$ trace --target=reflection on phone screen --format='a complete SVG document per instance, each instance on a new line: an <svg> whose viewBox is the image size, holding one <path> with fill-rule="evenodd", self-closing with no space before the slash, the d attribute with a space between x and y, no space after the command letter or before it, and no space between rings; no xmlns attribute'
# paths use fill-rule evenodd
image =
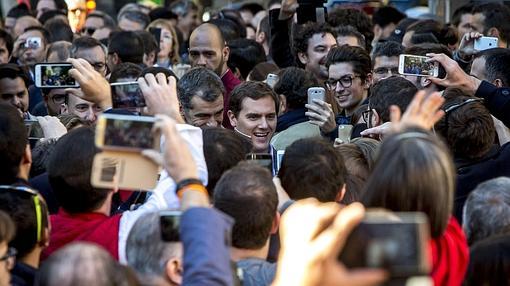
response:
<svg viewBox="0 0 510 286"><path fill-rule="evenodd" d="M125 147L145 149L154 148L154 140L152 130L153 122L123 120L107 119L104 134L104 146L110 146Z"/></svg>

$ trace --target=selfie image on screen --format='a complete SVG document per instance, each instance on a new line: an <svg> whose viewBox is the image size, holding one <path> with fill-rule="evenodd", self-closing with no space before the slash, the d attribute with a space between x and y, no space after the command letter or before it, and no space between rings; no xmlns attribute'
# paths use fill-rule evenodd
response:
<svg viewBox="0 0 510 286"><path fill-rule="evenodd" d="M42 65L41 70L42 79L41 84L44 86L72 86L76 85L75 79L69 75L69 71L72 67L71 65L67 66L56 66Z"/></svg>
<svg viewBox="0 0 510 286"><path fill-rule="evenodd" d="M153 122L107 119L104 134L104 145L108 146L112 146L133 148L148 149L153 148L154 142L152 131Z"/></svg>
<svg viewBox="0 0 510 286"><path fill-rule="evenodd" d="M405 57L404 58L404 72L405 74L426 75L433 75L434 73L434 63L432 62L426 62L427 58L419 57L411 57L407 56Z"/></svg>
<svg viewBox="0 0 510 286"><path fill-rule="evenodd" d="M135 83L131 84L112 86L112 102L114 108L131 108L142 107L146 106L144 98L138 84Z"/></svg>

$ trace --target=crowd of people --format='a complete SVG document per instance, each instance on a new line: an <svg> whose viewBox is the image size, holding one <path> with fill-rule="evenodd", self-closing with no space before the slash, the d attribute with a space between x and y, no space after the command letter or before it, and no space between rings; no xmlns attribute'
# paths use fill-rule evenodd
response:
<svg viewBox="0 0 510 286"><path fill-rule="evenodd" d="M305 11L297 0L269 0L267 4L244 3L216 11L202 23L203 6L196 0L175 0L154 8L129 2L115 16L99 10L88 13L82 26L71 28L64 0L39 0L33 9L22 3L10 8L0 30L0 285L431 285L510 285L510 49L510 8L500 3L468 3L455 10L449 24L427 14L413 19L392 6L379 7L370 15L362 10L338 6L329 8L326 14L301 24ZM155 149L137 150L135 155L160 166L155 189L130 189L97 187L91 183L95 157L104 151L96 143L96 121L105 114L127 118L152 117L152 135L133 128L119 135L112 129L105 133L105 143L126 136L145 142L161 142ZM401 211L426 219L420 236L407 232L409 227L393 233L410 239L409 243L393 243L395 256L417 257L414 273L402 274L382 254L367 233L357 232L363 239L354 242L348 238L369 217L396 224ZM36 87L36 64L72 64L68 74L80 87ZM424 57L438 69L437 76L399 74L399 57L404 54ZM339 255L354 244L372 254L354 268ZM133 105L116 104L118 83L138 84ZM497 38L497 47L477 51L475 43L483 37ZM171 211L174 227L161 226ZM323 96L309 99L309 88ZM130 175L141 176L145 169Z"/></svg>

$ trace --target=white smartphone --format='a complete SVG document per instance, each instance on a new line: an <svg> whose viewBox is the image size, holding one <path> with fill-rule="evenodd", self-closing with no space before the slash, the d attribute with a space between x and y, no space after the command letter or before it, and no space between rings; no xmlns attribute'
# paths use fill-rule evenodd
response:
<svg viewBox="0 0 510 286"><path fill-rule="evenodd" d="M281 167L281 165L285 152L285 150L277 150L277 171L276 169L277 173Z"/></svg>
<svg viewBox="0 0 510 286"><path fill-rule="evenodd" d="M74 67L68 63L41 63L35 65L35 83L36 87L41 88L75 88L79 87L79 83L68 73Z"/></svg>
<svg viewBox="0 0 510 286"><path fill-rule="evenodd" d="M269 73L266 78L266 83L272 88L274 88L275 85L279 79L278 75L270 73Z"/></svg>
<svg viewBox="0 0 510 286"><path fill-rule="evenodd" d="M307 90L308 100L308 104L315 104L313 101L313 99L318 99L322 101L325 101L325 89L321 87L312 87Z"/></svg>
<svg viewBox="0 0 510 286"><path fill-rule="evenodd" d="M438 62L426 62L430 58L425 56L420 56L405 54L401 54L399 58L399 73L403 75L420 76L429 76L438 77Z"/></svg>
<svg viewBox="0 0 510 286"><path fill-rule="evenodd" d="M496 37L481 37L477 39L475 39L474 44L474 49L478 51L481 51L498 47L498 38Z"/></svg>

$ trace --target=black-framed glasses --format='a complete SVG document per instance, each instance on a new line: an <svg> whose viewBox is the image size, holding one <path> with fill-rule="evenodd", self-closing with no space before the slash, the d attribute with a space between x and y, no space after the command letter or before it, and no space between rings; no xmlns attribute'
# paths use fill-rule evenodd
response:
<svg viewBox="0 0 510 286"><path fill-rule="evenodd" d="M33 199L37 222L37 241L39 242L42 236L42 210L41 203L39 197L39 192L31 188L24 186L1 185L0 186L0 192L5 191L20 192L31 195Z"/></svg>
<svg viewBox="0 0 510 286"><path fill-rule="evenodd" d="M102 62L96 62L94 63L90 63L93 68L97 71L99 72L103 70L106 66L106 63Z"/></svg>
<svg viewBox="0 0 510 286"><path fill-rule="evenodd" d="M59 105L65 103L66 101L67 94L55 94L51 96L51 101L55 104Z"/></svg>
<svg viewBox="0 0 510 286"><path fill-rule="evenodd" d="M461 107L471 103L479 102L483 103L485 99L481 98L471 98L462 102L448 106L443 109L445 113L445 120L446 130L448 130L449 124L449 116L452 112Z"/></svg>
<svg viewBox="0 0 510 286"><path fill-rule="evenodd" d="M0 256L0 261L6 261L7 267L8 270L12 270L14 266L16 259L17 251L15 248L11 247L10 246L7 250L6 254L1 257Z"/></svg>
<svg viewBox="0 0 510 286"><path fill-rule="evenodd" d="M353 79L358 77L361 78L359 75L346 75L348 76L344 76L338 79L328 79L326 82L326 86L331 90L335 89L338 85L339 84L344 88L348 88L352 86Z"/></svg>

